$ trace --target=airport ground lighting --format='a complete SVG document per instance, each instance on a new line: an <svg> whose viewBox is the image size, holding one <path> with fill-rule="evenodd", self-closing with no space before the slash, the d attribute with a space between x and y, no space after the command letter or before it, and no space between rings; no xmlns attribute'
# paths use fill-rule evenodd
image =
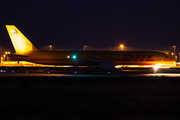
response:
<svg viewBox="0 0 180 120"><path fill-rule="evenodd" d="M174 56L176 56L176 46L173 46L174 52Z"/></svg>
<svg viewBox="0 0 180 120"><path fill-rule="evenodd" d="M85 51L87 46L85 44L84 47L84 51Z"/></svg>
<svg viewBox="0 0 180 120"><path fill-rule="evenodd" d="M125 45L121 44L120 47L121 50L119 51L123 51L122 50L124 46Z"/></svg>
<svg viewBox="0 0 180 120"><path fill-rule="evenodd" d="M171 53L172 59L174 59L174 53Z"/></svg>
<svg viewBox="0 0 180 120"><path fill-rule="evenodd" d="M175 56L175 61L177 61L177 56Z"/></svg>
<svg viewBox="0 0 180 120"><path fill-rule="evenodd" d="M52 45L49 45L49 50L52 51Z"/></svg>
<svg viewBox="0 0 180 120"><path fill-rule="evenodd" d="M5 52L6 55L11 53L8 51Z"/></svg>

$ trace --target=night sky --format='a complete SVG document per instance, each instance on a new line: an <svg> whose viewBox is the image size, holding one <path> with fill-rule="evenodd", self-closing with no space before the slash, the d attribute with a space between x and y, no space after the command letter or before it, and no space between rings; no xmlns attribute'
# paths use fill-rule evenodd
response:
<svg viewBox="0 0 180 120"><path fill-rule="evenodd" d="M83 46L86 44L91 49L110 49L122 43L128 48L133 48L135 50L173 50L172 46L176 45L178 49L180 46L180 2L177 0L101 0L103 1L95 0L40 0L42 1L32 0L27 1L25 0L20 1L18 0L5 0L1 2L0 13L0 48L1 52L7 50L14 51L13 47L5 27L6 24L14 24L38 49L46 49L49 44L53 45L56 50L58 46L64 50L83 50Z"/></svg>

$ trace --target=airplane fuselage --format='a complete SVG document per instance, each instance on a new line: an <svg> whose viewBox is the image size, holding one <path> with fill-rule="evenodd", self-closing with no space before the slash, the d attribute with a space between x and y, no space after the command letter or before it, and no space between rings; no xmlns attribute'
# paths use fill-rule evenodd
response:
<svg viewBox="0 0 180 120"><path fill-rule="evenodd" d="M147 65L166 64L175 64L175 60L170 59L165 53L153 51L31 51L33 52L28 52L24 54L20 54L21 55L27 56L28 57L15 56L19 53L15 53L9 56L11 57L21 61L27 61L41 64L56 65L86 65L88 64L90 60L92 65L98 64L101 61L111 61L115 63L115 65Z"/></svg>
<svg viewBox="0 0 180 120"><path fill-rule="evenodd" d="M110 65L112 69L115 65L154 65L156 66L158 64L172 66L170 65L175 65L175 60L169 58L165 53L153 51L43 51L39 50L22 34L20 30L19 30L13 25L6 25L7 30L12 42L15 49L16 53L10 54L9 57L13 58L19 61L25 61L42 64L55 65L87 65L88 67L88 71L90 71L92 67L92 66L97 65L102 68L109 68Z"/></svg>

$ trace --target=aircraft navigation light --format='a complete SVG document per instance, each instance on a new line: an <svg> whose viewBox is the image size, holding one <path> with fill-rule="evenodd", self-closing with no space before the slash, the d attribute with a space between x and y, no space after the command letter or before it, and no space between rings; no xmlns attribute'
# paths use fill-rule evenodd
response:
<svg viewBox="0 0 180 120"><path fill-rule="evenodd" d="M76 55L73 55L73 59L76 59Z"/></svg>

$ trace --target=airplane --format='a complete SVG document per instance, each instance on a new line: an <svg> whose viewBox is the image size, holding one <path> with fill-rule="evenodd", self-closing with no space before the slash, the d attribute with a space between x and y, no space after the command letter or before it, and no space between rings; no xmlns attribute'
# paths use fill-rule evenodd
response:
<svg viewBox="0 0 180 120"><path fill-rule="evenodd" d="M19 61L26 61L40 64L53 65L64 65L83 66L87 66L87 70L85 70L85 73L92 73L93 66L95 66L100 69L104 69L109 70L113 69L118 65L122 66L127 65L142 65L146 66L148 65L153 66L157 71L157 68L162 66L165 65L169 67L171 66L175 66L176 65L176 61L172 59L166 54L162 52L154 51L43 51L36 48L21 32L21 31L17 29L15 25L6 25L7 30L13 45L16 53L9 54L8 56Z"/></svg>

